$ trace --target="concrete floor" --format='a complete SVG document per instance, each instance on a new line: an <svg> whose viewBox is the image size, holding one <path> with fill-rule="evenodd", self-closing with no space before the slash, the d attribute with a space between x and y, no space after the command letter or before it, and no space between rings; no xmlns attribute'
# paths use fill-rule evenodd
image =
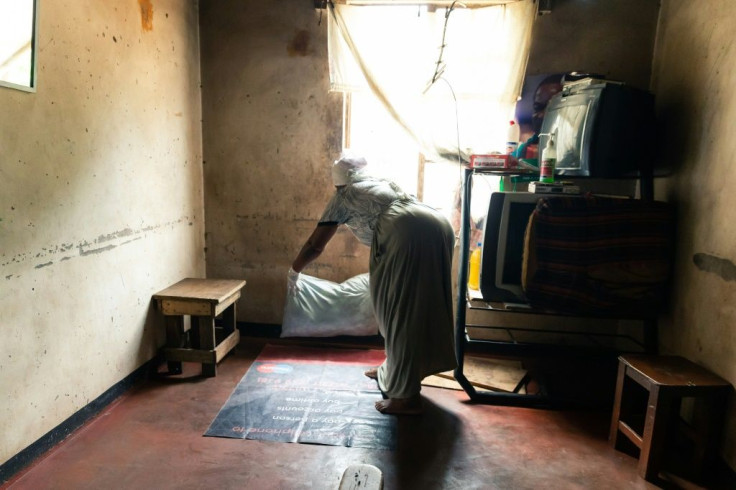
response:
<svg viewBox="0 0 736 490"><path fill-rule="evenodd" d="M469 403L465 392L436 388L423 387L426 411L422 417L399 417L397 450L391 451L215 438L202 435L260 350L265 340L248 338L220 363L216 378L201 378L197 364L185 364L182 377L153 377L121 396L100 414L2 487L6 489L191 489L195 488L288 489L337 489L344 469L352 464L365 463L377 466L383 473L385 489L634 489L657 488L637 476L635 458L608 447L607 436L610 413L606 411L567 411L506 407Z"/></svg>

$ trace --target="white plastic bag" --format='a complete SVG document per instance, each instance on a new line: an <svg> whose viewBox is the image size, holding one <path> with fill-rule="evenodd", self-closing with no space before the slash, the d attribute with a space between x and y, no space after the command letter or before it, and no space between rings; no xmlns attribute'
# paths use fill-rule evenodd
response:
<svg viewBox="0 0 736 490"><path fill-rule="evenodd" d="M281 337L329 337L342 335L357 336L369 336L378 334L378 327L370 297L368 273L360 274L341 283L337 283L289 270L288 283Z"/></svg>

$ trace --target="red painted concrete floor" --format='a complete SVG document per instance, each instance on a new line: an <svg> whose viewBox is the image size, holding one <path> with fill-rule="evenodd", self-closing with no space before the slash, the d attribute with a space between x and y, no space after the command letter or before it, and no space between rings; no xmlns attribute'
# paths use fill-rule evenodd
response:
<svg viewBox="0 0 736 490"><path fill-rule="evenodd" d="M423 387L426 411L421 417L399 417L398 449L391 451L202 437L207 428L262 347L262 340L246 339L219 365L216 378L201 378L197 364L185 364L183 376L148 379L116 400L100 414L7 483L2 489L192 489L196 488L249 489L337 489L345 467L361 463L376 465L383 473L385 489L635 489L658 488L637 476L636 458L614 450L606 443L610 413L603 411L568 411L507 407L470 403L465 392L436 388ZM680 484L668 483L664 487L681 488Z"/></svg>

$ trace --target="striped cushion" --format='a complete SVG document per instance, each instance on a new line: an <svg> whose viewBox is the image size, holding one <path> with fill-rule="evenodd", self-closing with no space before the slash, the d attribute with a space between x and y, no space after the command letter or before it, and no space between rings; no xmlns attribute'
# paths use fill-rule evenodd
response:
<svg viewBox="0 0 736 490"><path fill-rule="evenodd" d="M649 317L655 316L662 307L671 270L674 241L674 213L671 205L663 202L612 198L588 195L580 197L557 196L541 199L530 218L526 232L522 276L522 286L531 307L571 314L580 314Z"/></svg>

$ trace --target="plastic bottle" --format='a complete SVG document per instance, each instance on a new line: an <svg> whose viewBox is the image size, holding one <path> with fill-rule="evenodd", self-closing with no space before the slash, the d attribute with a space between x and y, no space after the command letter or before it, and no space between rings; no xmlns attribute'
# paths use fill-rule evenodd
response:
<svg viewBox="0 0 736 490"><path fill-rule="evenodd" d="M468 287L475 290L479 290L480 276L481 248L481 242L477 243L477 247L471 254L469 262L469 272Z"/></svg>
<svg viewBox="0 0 736 490"><path fill-rule="evenodd" d="M513 154L516 150L518 148L520 136L520 129L518 124L513 120L509 121L509 125L507 134L506 151L507 154Z"/></svg>
<svg viewBox="0 0 736 490"><path fill-rule="evenodd" d="M540 182L547 183L553 183L556 163L556 150L555 146L554 135L550 135L550 137L544 149L543 148L540 169Z"/></svg>

